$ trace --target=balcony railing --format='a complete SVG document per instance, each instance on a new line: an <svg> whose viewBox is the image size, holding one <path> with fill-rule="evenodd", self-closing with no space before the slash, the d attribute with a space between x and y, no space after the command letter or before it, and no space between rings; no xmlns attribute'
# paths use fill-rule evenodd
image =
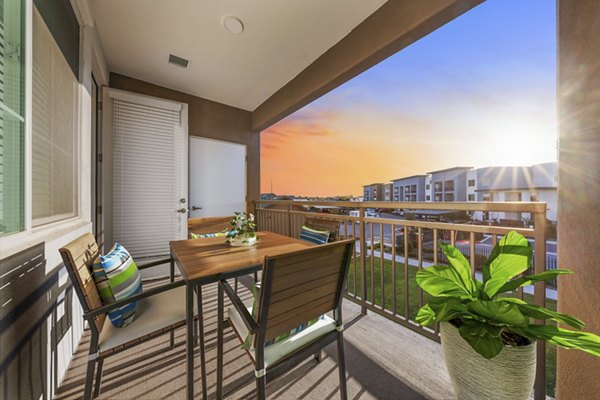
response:
<svg viewBox="0 0 600 400"><path fill-rule="evenodd" d="M374 312L439 342L438 329L425 328L415 322L417 310L428 301L429 295L416 285L416 272L431 265L444 264L446 260L438 245L438 241L445 241L456 246L469 259L473 276L480 276L480 270L486 251L512 229L534 242L534 254L546 255L546 203L508 202L456 202L452 203L418 202L336 202L254 201L258 230L266 230L298 238L306 217L340 221L340 239L356 238L356 244L347 282L347 298L360 305L363 313ZM500 226L477 225L469 222L467 215L476 211L529 213L535 228L520 228ZM445 212L465 216L462 223L439 222L423 219L396 219L391 214L386 218L376 218L366 217L366 209L405 210L427 210L438 216ZM537 368L535 386L535 399L545 399L546 389L546 347L544 342L537 342ZM539 305L546 306L546 288L544 282L539 282L532 286L534 292L520 288L514 295ZM534 257L533 272L538 273L546 270L546 256ZM327 206L342 212L336 214L309 212L311 206ZM346 215L349 209L359 210L359 217ZM411 215L424 214L420 211Z"/></svg>

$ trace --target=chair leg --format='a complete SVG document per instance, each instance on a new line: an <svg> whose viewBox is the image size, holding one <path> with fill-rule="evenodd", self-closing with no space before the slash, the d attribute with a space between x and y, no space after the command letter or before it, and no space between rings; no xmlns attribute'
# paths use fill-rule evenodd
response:
<svg viewBox="0 0 600 400"><path fill-rule="evenodd" d="M198 324L197 339L199 343L200 347L200 354L201 374L202 386L203 400L207 399L207 384L206 365L205 342L204 334L203 313L202 290L202 286L197 286L197 298L198 320Z"/></svg>
<svg viewBox="0 0 600 400"><path fill-rule="evenodd" d="M100 359L97 363L96 377L93 398L97 398L99 396L100 392L102 375L103 363L104 359Z"/></svg>
<svg viewBox="0 0 600 400"><path fill-rule="evenodd" d="M256 378L257 394L257 399L261 400L265 400L266 398L266 375L259 378Z"/></svg>
<svg viewBox="0 0 600 400"><path fill-rule="evenodd" d="M322 360L322 351L319 350L318 352L314 353L314 359L318 362L320 363Z"/></svg>
<svg viewBox="0 0 600 400"><path fill-rule="evenodd" d="M218 286L218 301L217 332L217 380L216 399L223 399L223 334L224 325L223 327L224 307L224 293L223 288L221 283L219 281Z"/></svg>
<svg viewBox="0 0 600 400"><path fill-rule="evenodd" d="M337 342L338 360L338 364L340 383L340 396L342 400L347 400L347 388L346 379L345 362L344 347L343 340L343 336L342 332L339 332Z"/></svg>
<svg viewBox="0 0 600 400"><path fill-rule="evenodd" d="M238 277L234 278L234 287L235 293L238 293L238 278L236 278Z"/></svg>
<svg viewBox="0 0 600 400"><path fill-rule="evenodd" d="M174 331L175 330L171 329L170 334L170 349L173 349L175 345L175 342Z"/></svg>

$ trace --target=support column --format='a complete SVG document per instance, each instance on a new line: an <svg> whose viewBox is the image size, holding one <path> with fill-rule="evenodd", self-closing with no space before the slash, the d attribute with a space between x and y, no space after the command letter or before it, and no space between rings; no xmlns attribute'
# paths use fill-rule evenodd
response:
<svg viewBox="0 0 600 400"><path fill-rule="evenodd" d="M560 311L578 316L587 323L586 330L600 334L600 314L598 310L600 301L600 62L600 2L596 0L558 0L558 57L559 147L558 253L560 268L571 268L576 274L559 279L559 295L558 306ZM596 398L600 392L600 359L579 351L558 349L557 399L587 399Z"/></svg>

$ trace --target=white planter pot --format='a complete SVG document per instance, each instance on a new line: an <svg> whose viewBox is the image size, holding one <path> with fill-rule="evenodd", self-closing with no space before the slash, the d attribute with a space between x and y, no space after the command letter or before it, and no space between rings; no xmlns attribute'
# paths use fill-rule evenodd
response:
<svg viewBox="0 0 600 400"><path fill-rule="evenodd" d="M476 352L472 348L460 335L457 328L446 322L440 324L441 342L446 364L454 389L456 400L528 400L532 391L535 377L536 363L536 348L535 343L525 346L505 346L498 356L488 360Z"/></svg>
<svg viewBox="0 0 600 400"><path fill-rule="evenodd" d="M243 235L245 236L237 236L233 238L228 239L230 245L236 247L251 246L255 245L257 241L257 237L256 236L250 237Z"/></svg>

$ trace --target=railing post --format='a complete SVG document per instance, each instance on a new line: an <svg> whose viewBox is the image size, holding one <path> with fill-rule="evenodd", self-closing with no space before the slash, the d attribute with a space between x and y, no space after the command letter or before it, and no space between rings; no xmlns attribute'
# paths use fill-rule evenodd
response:
<svg viewBox="0 0 600 400"><path fill-rule="evenodd" d="M367 296L366 269L366 228L364 219L365 217L365 208L360 205L359 212L360 234L360 256L361 278L361 314L366 316L367 312L366 300Z"/></svg>
<svg viewBox="0 0 600 400"><path fill-rule="evenodd" d="M292 204L289 204L288 207L288 237L292 237Z"/></svg>
<svg viewBox="0 0 600 400"><path fill-rule="evenodd" d="M535 231L534 235L535 241L535 250L534 273L539 273L544 272L545 268L546 256L546 208L545 206L543 212L538 212L534 214L534 225ZM545 400L546 396L546 345L545 341L537 341L536 368L536 375L534 389L534 400ZM544 307L546 304L546 285L544 281L535 283L534 300L536 305ZM536 324L544 324L544 320L536 320Z"/></svg>

